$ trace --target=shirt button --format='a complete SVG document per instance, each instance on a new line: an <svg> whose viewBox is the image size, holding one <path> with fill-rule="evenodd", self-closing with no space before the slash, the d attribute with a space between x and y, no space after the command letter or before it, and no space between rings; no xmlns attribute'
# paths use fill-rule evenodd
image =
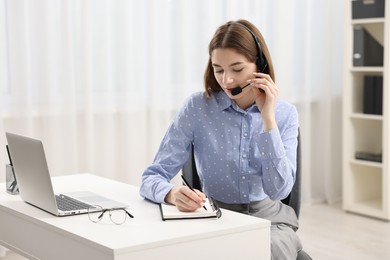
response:
<svg viewBox="0 0 390 260"><path fill-rule="evenodd" d="M245 194L242 196L246 198L248 196Z"/></svg>
<svg viewBox="0 0 390 260"><path fill-rule="evenodd" d="M247 155L245 154L242 155L243 158L247 158Z"/></svg>
<svg viewBox="0 0 390 260"><path fill-rule="evenodd" d="M243 135L245 137L249 136L247 135L249 134L245 132Z"/></svg>
<svg viewBox="0 0 390 260"><path fill-rule="evenodd" d="M245 176L242 176L242 179L245 180Z"/></svg>

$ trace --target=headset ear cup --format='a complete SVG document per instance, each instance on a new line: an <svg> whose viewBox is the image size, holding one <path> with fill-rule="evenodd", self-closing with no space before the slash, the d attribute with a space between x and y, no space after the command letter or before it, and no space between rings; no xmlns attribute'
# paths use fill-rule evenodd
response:
<svg viewBox="0 0 390 260"><path fill-rule="evenodd" d="M259 54L257 61L258 71L262 73L266 73L266 68L267 70L268 65L264 57L261 49L260 44L256 37L256 41L258 52L258 56Z"/></svg>
<svg viewBox="0 0 390 260"><path fill-rule="evenodd" d="M247 30L252 36L255 42L257 49L258 55L256 64L257 66L258 71L264 73L268 65L264 58L263 55L260 43L258 39L254 33L246 26L245 25L238 22L237 23L237 24Z"/></svg>
<svg viewBox="0 0 390 260"><path fill-rule="evenodd" d="M262 63L262 61L260 57L258 57L257 60L257 68L258 72L263 72Z"/></svg>

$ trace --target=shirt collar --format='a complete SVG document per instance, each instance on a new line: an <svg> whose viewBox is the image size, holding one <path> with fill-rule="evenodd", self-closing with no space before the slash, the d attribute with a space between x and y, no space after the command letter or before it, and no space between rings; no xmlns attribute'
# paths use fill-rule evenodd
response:
<svg viewBox="0 0 390 260"><path fill-rule="evenodd" d="M230 107L231 106L233 106L233 102L227 95L224 91L220 91L216 93L215 92L215 97L218 104L219 110L222 111Z"/></svg>

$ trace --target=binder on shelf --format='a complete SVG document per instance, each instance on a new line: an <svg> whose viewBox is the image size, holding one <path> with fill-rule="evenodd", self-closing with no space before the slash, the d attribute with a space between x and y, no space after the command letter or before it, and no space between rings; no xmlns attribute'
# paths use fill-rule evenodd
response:
<svg viewBox="0 0 390 260"><path fill-rule="evenodd" d="M374 84L375 78L372 76L364 76L364 82L363 101L363 113L366 114L372 114L374 113L375 99L374 87L375 83Z"/></svg>
<svg viewBox="0 0 390 260"><path fill-rule="evenodd" d="M364 80L363 103L363 113L367 114L382 115L383 99L383 77L381 76L364 76Z"/></svg>
<svg viewBox="0 0 390 260"><path fill-rule="evenodd" d="M384 17L385 4L385 0L352 0L352 19L376 18L380 17Z"/></svg>
<svg viewBox="0 0 390 260"><path fill-rule="evenodd" d="M377 162L382 162L382 153L374 153L361 151L357 151L356 153L355 151L355 159L368 161Z"/></svg>
<svg viewBox="0 0 390 260"><path fill-rule="evenodd" d="M353 66L383 66L383 46L365 29L361 26L355 26L354 31L353 62Z"/></svg>
<svg viewBox="0 0 390 260"><path fill-rule="evenodd" d="M374 114L378 115L382 115L383 113L383 77L381 76L377 76L375 79L375 99Z"/></svg>

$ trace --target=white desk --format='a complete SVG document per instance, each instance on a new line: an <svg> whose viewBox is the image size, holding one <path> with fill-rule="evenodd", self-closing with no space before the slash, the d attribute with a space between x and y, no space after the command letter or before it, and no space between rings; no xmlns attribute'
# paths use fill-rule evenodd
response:
<svg viewBox="0 0 390 260"><path fill-rule="evenodd" d="M96 260L105 259L184 259L188 260L211 259L270 259L270 225L269 221L224 210L221 218L217 220L210 219L196 220L162 221L158 206L139 197L138 188L133 186L88 174L53 177L53 185L56 192L66 192L84 190L92 191L128 204L129 210L135 217L122 225L116 225L112 224L107 214L100 223L92 223L86 215L63 217L56 217L32 206L22 201L20 196L6 193L4 182L0 187L4 187L0 192L0 244L30 259L56 260L65 259L92 259Z"/></svg>

